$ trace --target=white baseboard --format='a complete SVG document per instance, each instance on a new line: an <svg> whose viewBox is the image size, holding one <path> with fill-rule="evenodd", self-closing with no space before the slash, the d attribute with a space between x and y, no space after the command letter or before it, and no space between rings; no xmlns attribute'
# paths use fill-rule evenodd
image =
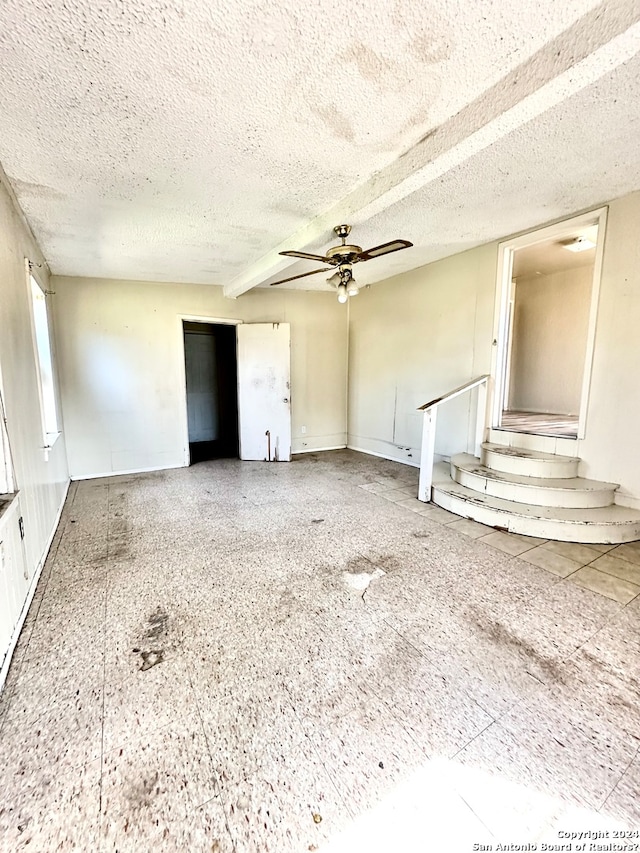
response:
<svg viewBox="0 0 640 853"><path fill-rule="evenodd" d="M293 454L313 452L334 449L345 448L347 443L347 436L345 432L337 433L330 433L319 435L308 435L310 434L298 435L297 432L292 436L291 445L291 453Z"/></svg>
<svg viewBox="0 0 640 853"><path fill-rule="evenodd" d="M74 475L70 478L73 482L78 481L107 478L121 476L175 469L189 467L183 463L175 464L125 470L113 471L102 473L95 473L79 475Z"/></svg>
<svg viewBox="0 0 640 853"><path fill-rule="evenodd" d="M348 446L345 444L340 445L321 447L306 448L301 450L292 451L292 456L305 454L312 453L345 449Z"/></svg>
<svg viewBox="0 0 640 853"><path fill-rule="evenodd" d="M614 503L620 506L640 510L640 498L631 495L615 492L614 495Z"/></svg>
<svg viewBox="0 0 640 853"><path fill-rule="evenodd" d="M419 463L412 460L400 458L396 456L389 455L389 454L362 448L348 443L347 448L351 450L391 461L397 462L411 467L418 468L420 467Z"/></svg>
<svg viewBox="0 0 640 853"><path fill-rule="evenodd" d="M0 693L3 689L10 666L13 654L36 590L38 582L50 550L55 535L58 528L70 486L72 480L68 480L50 535L42 555L38 563L17 623L14 629L0 672Z"/></svg>

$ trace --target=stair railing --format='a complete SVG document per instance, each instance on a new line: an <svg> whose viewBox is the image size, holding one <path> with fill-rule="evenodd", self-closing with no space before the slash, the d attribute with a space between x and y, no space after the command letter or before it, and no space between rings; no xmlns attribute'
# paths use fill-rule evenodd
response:
<svg viewBox="0 0 640 853"><path fill-rule="evenodd" d="M431 498L435 449L436 424L438 407L460 395L478 386L474 451L476 456L480 456L482 442L483 442L486 423L487 397L487 386L489 375L483 375L419 407L418 411L423 411L424 417L421 449L418 499L424 502L429 502Z"/></svg>

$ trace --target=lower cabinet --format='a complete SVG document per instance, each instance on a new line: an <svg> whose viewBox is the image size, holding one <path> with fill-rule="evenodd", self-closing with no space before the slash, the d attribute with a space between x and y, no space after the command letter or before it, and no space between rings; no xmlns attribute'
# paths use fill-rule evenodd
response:
<svg viewBox="0 0 640 853"><path fill-rule="evenodd" d="M15 496L5 508L0 517L0 669L4 663L16 627L29 592L30 580L26 575L24 550L21 532L21 517L19 496Z"/></svg>

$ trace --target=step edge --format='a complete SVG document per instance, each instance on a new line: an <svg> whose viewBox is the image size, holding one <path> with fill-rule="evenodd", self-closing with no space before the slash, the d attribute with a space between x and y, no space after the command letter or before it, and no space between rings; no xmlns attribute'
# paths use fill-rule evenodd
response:
<svg viewBox="0 0 640 853"><path fill-rule="evenodd" d="M472 505L483 507L507 517L512 516L527 520L554 523L572 526L587 526L600 525L613 528L631 525L640 524L640 510L637 519L628 519L621 521L578 519L547 518L539 515L528 515L518 511L496 506L489 502L480 503L470 500L454 491L449 490L444 483L433 483L433 492L441 492L459 501ZM604 509L608 507L592 507L591 510ZM515 507L519 506L517 502L511 502ZM584 508L563 508L567 509L586 509Z"/></svg>
<svg viewBox="0 0 640 853"><path fill-rule="evenodd" d="M453 483L472 491L483 497L510 501L516 503L550 508L579 509L591 509L608 507L615 505L615 491L610 489L564 489L541 486L528 486L503 480L498 481L493 479L481 478L477 475L465 473L458 469L452 476ZM511 497L501 494L502 490L511 492Z"/></svg>
<svg viewBox="0 0 640 853"><path fill-rule="evenodd" d="M545 540L575 542L587 544L602 543L617 545L634 541L640 538L640 521L614 525L595 522L588 523L575 523L554 519L549 520L536 517L525 517L502 512L491 507L470 503L448 493L441 492L433 497L434 504L463 519L470 518L498 531L502 531L512 534L537 537ZM482 542L482 538L474 541Z"/></svg>
<svg viewBox="0 0 640 853"><path fill-rule="evenodd" d="M610 491L615 492L620 486L620 484L594 480L579 477L573 478L546 478L542 477L534 478L535 477L527 478L527 475L512 475L530 479L547 480L549 483L529 483L500 478L486 477L488 479L503 483L511 483L516 486L528 489L551 489L555 491L578 492L587 492ZM568 479L577 480L583 480L588 483L599 484L592 488L571 488L553 484L566 482ZM470 475L485 478L484 473L470 470L463 465L455 461L455 459L468 454L457 454L451 457L451 464L459 470L463 470ZM487 471L495 471L498 469L492 469L482 465ZM500 473L508 474L511 472L497 472ZM478 457L471 457L475 459Z"/></svg>
<svg viewBox="0 0 640 853"><path fill-rule="evenodd" d="M511 473L521 476L551 479L577 479L579 468L579 462L575 460L569 460L566 464L554 460L508 455L500 455L482 451L481 463L488 469L502 473Z"/></svg>
<svg viewBox="0 0 640 853"><path fill-rule="evenodd" d="M576 464L581 461L580 457L571 456L567 456L540 451L536 451L510 446L510 447L493 444L489 442L483 442L481 446L483 451L510 458L530 460L540 462L547 462L560 464L569 463ZM513 453L515 449L519 453Z"/></svg>

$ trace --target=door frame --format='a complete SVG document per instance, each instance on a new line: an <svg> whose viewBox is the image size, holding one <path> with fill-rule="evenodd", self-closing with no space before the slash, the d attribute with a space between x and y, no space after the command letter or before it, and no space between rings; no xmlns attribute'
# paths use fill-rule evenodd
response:
<svg viewBox="0 0 640 853"><path fill-rule="evenodd" d="M526 233L502 242L498 246L497 276L493 331L493 351L491 369L493 395L490 425L492 429L499 429L505 396L505 384L508 374L509 312L514 252L519 249L552 239L559 240L570 235L575 229L589 225L598 225L598 235L595 256L582 384L577 439L583 439L585 435L595 340L608 207L605 206Z"/></svg>
<svg viewBox="0 0 640 853"><path fill-rule="evenodd" d="M179 338L179 350L182 356L179 372L180 392L181 397L184 401L183 414L181 421L181 436L183 447L183 459L184 467L189 467L190 463L189 435L188 422L187 395L186 361L184 341L184 322L198 322L213 325L233 325L237 327L244 320L229 318L221 318L189 314L178 314L177 319Z"/></svg>

